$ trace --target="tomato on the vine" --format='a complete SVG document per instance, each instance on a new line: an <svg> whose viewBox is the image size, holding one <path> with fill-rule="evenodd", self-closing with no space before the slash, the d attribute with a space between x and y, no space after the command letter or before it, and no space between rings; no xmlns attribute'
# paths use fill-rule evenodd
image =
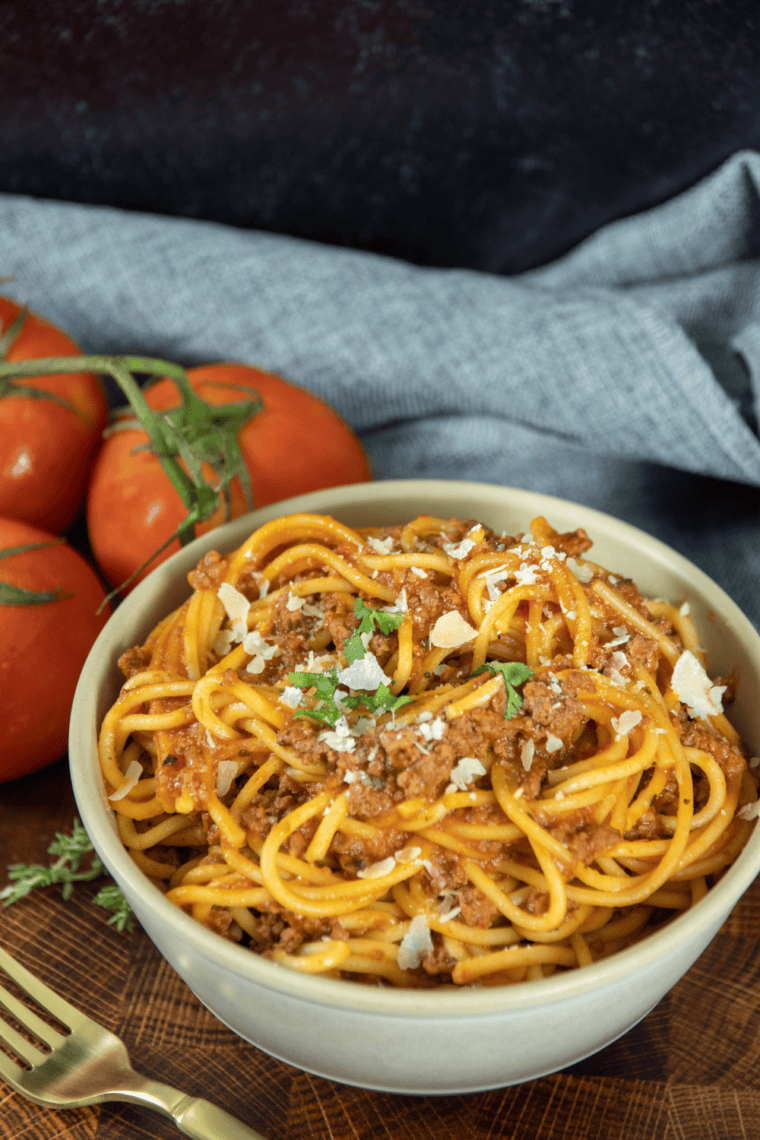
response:
<svg viewBox="0 0 760 1140"><path fill-rule="evenodd" d="M188 369L187 376L194 391L211 406L238 403L260 395L264 407L250 416L237 433L237 440L250 480L255 508L310 491L372 479L367 457L355 433L330 406L318 397L279 376L248 365L225 363ZM94 467L87 495L87 522L91 547L102 573L114 587L122 584L171 537L186 516L186 509L160 464L159 458L147 447L148 437L139 426L113 432L103 443ZM152 409L165 410L179 405L178 391L172 380L162 380L144 390L145 399ZM249 510L237 476L230 483L227 516L233 518ZM201 534L225 522L225 507L221 502L216 512L196 527ZM176 539L134 580L138 580L178 548ZM203 476L211 486L216 482L212 467L203 464Z"/></svg>
<svg viewBox="0 0 760 1140"><path fill-rule="evenodd" d="M56 534L66 531L84 499L91 464L98 448L107 417L107 403L100 380L91 373L73 372L66 374L0 381L0 516L17 518ZM19 361L45 357L78 355L82 350L57 326L23 308L8 297L0 297L0 360Z"/></svg>
<svg viewBox="0 0 760 1140"><path fill-rule="evenodd" d="M74 548L47 532L17 520L0 518L0 693L2 697L2 716L0 720L0 783L45 766L66 752L69 719L76 684L91 646L108 618L109 607L97 614L106 593L94 570Z"/></svg>

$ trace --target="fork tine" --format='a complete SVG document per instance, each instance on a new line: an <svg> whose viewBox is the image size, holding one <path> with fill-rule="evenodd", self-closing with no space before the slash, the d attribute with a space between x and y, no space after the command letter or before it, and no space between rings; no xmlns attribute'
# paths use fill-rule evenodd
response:
<svg viewBox="0 0 760 1140"><path fill-rule="evenodd" d="M11 957L7 952L0 948L0 968L21 988L44 1009L48 1011L60 1022L73 1030L84 1022L89 1020L82 1013L39 980Z"/></svg>
<svg viewBox="0 0 760 1140"><path fill-rule="evenodd" d="M18 1056L32 1066L38 1065L46 1060L47 1055L34 1046L0 1017L0 1039Z"/></svg>
<svg viewBox="0 0 760 1140"><path fill-rule="evenodd" d="M0 1052L0 1078L10 1084L14 1087L19 1088L21 1079L24 1071L2 1052Z"/></svg>
<svg viewBox="0 0 760 1140"><path fill-rule="evenodd" d="M32 1011L7 991L4 987L0 986L0 1003L15 1020L48 1045L51 1049L55 1049L64 1043L67 1038L43 1021ZM0 1033L4 1024L0 1017Z"/></svg>

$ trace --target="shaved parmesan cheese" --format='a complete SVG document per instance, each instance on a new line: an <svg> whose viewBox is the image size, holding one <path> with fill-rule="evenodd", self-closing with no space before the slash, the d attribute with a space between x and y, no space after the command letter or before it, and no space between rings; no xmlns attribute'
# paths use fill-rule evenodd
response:
<svg viewBox="0 0 760 1140"><path fill-rule="evenodd" d="M237 774L238 766L237 762L233 760L221 760L218 765L216 791L219 797L226 795L229 791L233 781Z"/></svg>
<svg viewBox="0 0 760 1140"><path fill-rule="evenodd" d="M611 718L611 724L615 732L620 736L629 734L642 720L642 713L638 710L625 710L620 716Z"/></svg>
<svg viewBox="0 0 760 1140"><path fill-rule="evenodd" d="M245 596L229 583L223 583L218 589L217 594L224 607L230 621L233 625L238 623L246 625L250 604Z"/></svg>
<svg viewBox="0 0 760 1140"><path fill-rule="evenodd" d="M311 617L324 617L324 612L322 608L309 602L304 598L297 595L290 594L286 603L286 609L291 612L301 612L304 616Z"/></svg>
<svg viewBox="0 0 760 1140"><path fill-rule="evenodd" d="M382 608L384 612L391 613L404 613L408 611L408 604L406 590L404 587L400 592L396 602Z"/></svg>
<svg viewBox="0 0 760 1140"><path fill-rule="evenodd" d="M594 577L594 573L591 567L573 558L568 558L567 563L568 567L574 575L581 583L586 584L590 582Z"/></svg>
<svg viewBox="0 0 760 1140"><path fill-rule="evenodd" d="M736 813L739 818L750 821L756 819L760 814L760 799L745 805Z"/></svg>
<svg viewBox="0 0 760 1140"><path fill-rule="evenodd" d="M243 639L243 647L246 652L250 654L257 654L268 660L280 654L280 648L277 644L268 642L257 630L253 630Z"/></svg>
<svg viewBox="0 0 760 1140"><path fill-rule="evenodd" d="M411 573L421 578L428 578L427 572L423 568L416 566L411 566L410 569Z"/></svg>
<svg viewBox="0 0 760 1140"><path fill-rule="evenodd" d="M691 611L690 610L690 606L688 601L684 601L679 610L680 615L685 616L689 615Z"/></svg>
<svg viewBox="0 0 760 1140"><path fill-rule="evenodd" d="M252 659L245 667L246 671L255 674L260 674L264 670L266 662L279 654L280 650L279 646L266 641L258 631L253 630L243 638L243 648L247 653L252 654Z"/></svg>
<svg viewBox="0 0 760 1140"><path fill-rule="evenodd" d="M308 660L297 665L295 671L312 673L317 672L322 673L334 663L332 655L327 654L316 657L312 649L310 650Z"/></svg>
<svg viewBox="0 0 760 1140"><path fill-rule="evenodd" d="M432 628L429 639L431 646L442 648L456 648L473 640L477 634L477 630L464 620L458 611L454 610L440 616Z"/></svg>
<svg viewBox="0 0 760 1140"><path fill-rule="evenodd" d="M262 599L267 595L270 587L270 580L263 574L256 572L253 576L255 582L259 590L259 598Z"/></svg>
<svg viewBox="0 0 760 1140"><path fill-rule="evenodd" d="M345 717L341 717L336 723L333 730L326 730L319 733L318 739L325 742L330 748L338 752L354 752L357 743L351 733L350 727Z"/></svg>
<svg viewBox="0 0 760 1140"><path fill-rule="evenodd" d="M376 537L372 536L367 538L367 544L377 553L384 555L389 554L393 549L395 545L395 539L389 536L384 539L379 539Z"/></svg>
<svg viewBox="0 0 760 1140"><path fill-rule="evenodd" d="M340 683L354 690L361 690L367 692L377 690L381 684L390 685L393 679L386 675L374 654L367 652L363 657L356 660L338 673L338 679Z"/></svg>
<svg viewBox="0 0 760 1140"><path fill-rule="evenodd" d="M356 770L348 769L344 774L344 782L350 785L358 781L361 784L365 786L373 786L372 778L365 772L361 770Z"/></svg>
<svg viewBox="0 0 760 1140"><path fill-rule="evenodd" d="M415 915L411 921L410 925L399 946L397 962L400 969L407 970L418 967L423 956L433 950L433 945L430 930L424 915Z"/></svg>
<svg viewBox="0 0 760 1140"><path fill-rule="evenodd" d="M231 630L220 630L215 639L212 647L215 654L219 657L224 657L229 653L236 638L234 634Z"/></svg>
<svg viewBox="0 0 760 1140"><path fill-rule="evenodd" d="M518 570L514 572L514 577L517 585L532 585L538 583L538 566L522 563Z"/></svg>
<svg viewBox="0 0 760 1140"><path fill-rule="evenodd" d="M419 858L422 849L418 846L407 845L395 853L395 858L397 863L404 864L411 862Z"/></svg>
<svg viewBox="0 0 760 1140"><path fill-rule="evenodd" d="M692 718L716 716L722 712L722 695L726 690L726 686L714 686L700 662L688 649L681 654L674 668L671 682L672 687Z"/></svg>
<svg viewBox="0 0 760 1140"><path fill-rule="evenodd" d="M440 922L448 922L458 915L461 911L461 906L455 905L455 895L451 893L447 893L443 897L438 910L438 918Z"/></svg>
<svg viewBox="0 0 760 1140"><path fill-rule="evenodd" d="M390 873L395 869L396 863L395 857L391 856L383 860L375 863L363 870L357 871L357 877L363 879L370 879L382 877Z"/></svg>
<svg viewBox="0 0 760 1140"><path fill-rule="evenodd" d="M443 545L443 550L451 557L455 559L463 559L469 552L475 548L476 543L469 538L464 538L459 544L447 543Z"/></svg>
<svg viewBox="0 0 760 1140"><path fill-rule="evenodd" d="M475 779L486 774L486 770L479 759L472 757L462 757L451 771L450 776L452 783L457 790L465 791L468 785Z"/></svg>
<svg viewBox="0 0 760 1140"><path fill-rule="evenodd" d="M534 741L529 739L522 745L520 756L523 767L526 772L530 771L533 762L535 751Z"/></svg>
<svg viewBox="0 0 760 1140"><path fill-rule="evenodd" d="M421 717L418 729L423 738L428 742L441 740L445 734L446 728L446 724L442 717L437 717L435 720L429 719L423 722Z"/></svg>
<svg viewBox="0 0 760 1140"><path fill-rule="evenodd" d="M548 753L553 753L561 749L563 745L562 739L550 733L547 733L546 743L545 748Z"/></svg>
<svg viewBox="0 0 760 1140"><path fill-rule="evenodd" d="M280 702L291 708L296 708L300 705L303 695L303 691L299 688L295 686L285 686L281 692L279 699Z"/></svg>
<svg viewBox="0 0 760 1140"><path fill-rule="evenodd" d="M112 801L122 799L135 787L143 773L143 768L137 760L132 760L128 765L118 789L108 799Z"/></svg>

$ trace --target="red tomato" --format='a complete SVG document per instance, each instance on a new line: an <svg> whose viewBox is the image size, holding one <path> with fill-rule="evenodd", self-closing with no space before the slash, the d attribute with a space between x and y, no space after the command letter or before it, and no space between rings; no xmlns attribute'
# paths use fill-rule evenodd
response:
<svg viewBox="0 0 760 1140"><path fill-rule="evenodd" d="M18 518L56 534L66 530L78 511L85 495L90 468L98 447L107 416L107 403L99 378L86 372L11 381L8 387L0 380L0 516ZM20 331L4 355L5 361L19 361L41 357L78 355L82 351L63 331L35 314L29 313ZM75 412L49 399L9 394L19 385L54 394L66 400L76 408ZM0 322L4 333L22 308L15 301L0 296Z"/></svg>
<svg viewBox="0 0 760 1140"><path fill-rule="evenodd" d="M0 720L0 782L31 772L55 760L66 751L69 719L76 683L93 642L111 613L107 606L99 616L96 612L105 598L105 590L93 569L75 549L48 533L13 519L0 518L0 693L2 697L2 716ZM9 604L9 592L16 588L37 593L60 590L62 597L39 604ZM55 545L2 557L3 550L53 541Z"/></svg>
<svg viewBox="0 0 760 1140"><path fill-rule="evenodd" d="M188 370L188 377L195 391L211 405L238 402L259 393L265 402L263 410L248 420L238 433L238 442L250 476L255 507L260 507L301 493L334 486L371 480L372 476L364 449L348 425L324 401L278 376L250 366L235 364L217 364ZM134 451L148 439L142 429L115 432L102 445L91 477L87 502L87 520L91 547L102 573L113 586L120 585L165 542L185 517L185 506L154 455L146 450ZM155 409L168 409L179 404L177 387L165 379L145 391L147 402ZM242 515L248 510L238 480L231 484L231 517ZM224 521L223 507L196 529L199 534L215 527ZM154 568L179 547L176 540L149 565ZM206 480L213 484L212 470L203 469Z"/></svg>

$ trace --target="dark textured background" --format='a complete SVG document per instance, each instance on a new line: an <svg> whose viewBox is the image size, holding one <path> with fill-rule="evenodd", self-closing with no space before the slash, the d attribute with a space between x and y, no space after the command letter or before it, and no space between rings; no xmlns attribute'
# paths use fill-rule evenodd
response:
<svg viewBox="0 0 760 1140"><path fill-rule="evenodd" d="M0 6L0 190L210 219L369 249L425 264L517 272L557 257L606 222L663 201L705 175L735 150L760 145L760 6L756 0L198 0L26 0Z"/></svg>

